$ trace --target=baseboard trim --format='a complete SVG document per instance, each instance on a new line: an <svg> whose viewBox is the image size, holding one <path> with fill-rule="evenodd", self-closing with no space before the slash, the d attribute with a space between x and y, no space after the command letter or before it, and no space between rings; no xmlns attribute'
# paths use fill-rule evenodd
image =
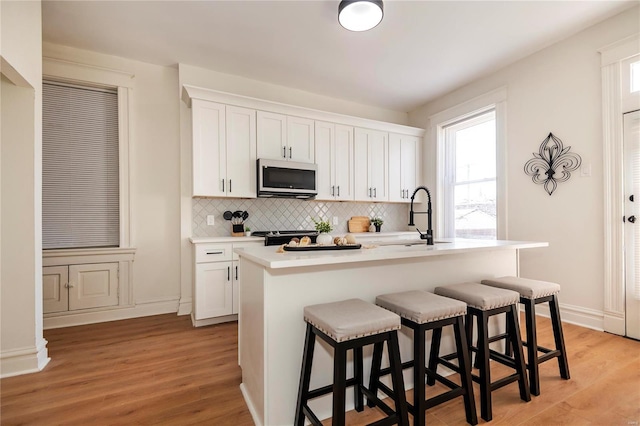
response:
<svg viewBox="0 0 640 426"><path fill-rule="evenodd" d="M179 316L186 315L190 315L192 312L192 299L190 298L181 298L179 302L178 311L177 315Z"/></svg>
<svg viewBox="0 0 640 426"><path fill-rule="evenodd" d="M217 324L228 322L237 321L239 316L236 314L229 315L218 317L211 318L200 320L195 320L193 313L192 312L191 317L192 323L194 327L198 327Z"/></svg>
<svg viewBox="0 0 640 426"><path fill-rule="evenodd" d="M604 331L604 325L605 315L603 311L586 308L573 305L564 304L560 304L560 313L562 322L573 324L599 331ZM547 304L536 305L536 314L546 317L550 317L549 308Z"/></svg>
<svg viewBox="0 0 640 426"><path fill-rule="evenodd" d="M48 356L47 343L46 339L41 339L37 346L17 349L0 352L0 378L4 378L33 373L42 371L51 360Z"/></svg>
<svg viewBox="0 0 640 426"><path fill-rule="evenodd" d="M244 383L240 383L240 389L246 404L249 410L252 417L253 421L256 426L262 426L263 424L260 420L258 416L258 414L252 401L246 390Z"/></svg>
<svg viewBox="0 0 640 426"><path fill-rule="evenodd" d="M43 329L50 329L74 326L142 317L178 312L178 298L167 300L139 303L131 307L113 309L109 310L70 314L44 318Z"/></svg>

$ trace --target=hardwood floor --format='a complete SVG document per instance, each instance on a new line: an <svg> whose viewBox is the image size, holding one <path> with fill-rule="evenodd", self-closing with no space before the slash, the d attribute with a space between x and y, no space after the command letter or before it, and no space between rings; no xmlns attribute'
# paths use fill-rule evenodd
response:
<svg viewBox="0 0 640 426"><path fill-rule="evenodd" d="M194 329L189 318L171 314L151 317L45 331L52 360L45 370L39 373L0 380L0 422L3 426L23 425L251 425L252 421L239 389L242 374L237 364L237 323L231 323ZM567 382L559 378L555 359L541 366L541 395L527 404L519 400L517 386L513 384L494 392L494 424L499 425L638 425L640 421L640 342L566 324L564 328L572 379ZM431 425L465 425L463 401L459 398L427 411L427 422ZM379 410L366 408L364 413L349 412L347 418L349 424L362 425L381 417ZM553 341L549 320L538 318L539 342L551 346ZM433 396L438 389L427 387L428 394ZM492 371L498 373L500 366L492 364ZM476 404L480 397L476 386Z"/></svg>

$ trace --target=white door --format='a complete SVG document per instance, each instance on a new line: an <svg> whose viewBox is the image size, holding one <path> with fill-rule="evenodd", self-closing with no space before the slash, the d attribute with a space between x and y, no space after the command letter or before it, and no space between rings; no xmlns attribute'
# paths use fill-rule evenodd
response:
<svg viewBox="0 0 640 426"><path fill-rule="evenodd" d="M334 172L335 198L339 200L354 200L354 132L353 127L335 124Z"/></svg>
<svg viewBox="0 0 640 426"><path fill-rule="evenodd" d="M389 201L398 202L405 201L405 188L403 188L402 181L403 172L402 167L402 158L401 154L402 136L397 134L389 134L389 145L388 149L389 155Z"/></svg>
<svg viewBox="0 0 640 426"><path fill-rule="evenodd" d="M335 187L334 178L335 174L334 165L335 125L331 123L321 122L315 122L315 157L317 165L317 188L318 192L316 200L333 200L335 197Z"/></svg>
<svg viewBox="0 0 640 426"><path fill-rule="evenodd" d="M197 287L194 314L196 320L198 320L233 314L233 306L232 262L214 262L210 263L202 263L196 265L196 277L195 282Z"/></svg>
<svg viewBox="0 0 640 426"><path fill-rule="evenodd" d="M103 263L99 264L91 264L69 265L69 310L84 309L100 307L113 306L118 305L118 263Z"/></svg>
<svg viewBox="0 0 640 426"><path fill-rule="evenodd" d="M285 115L261 111L257 111L257 154L258 158L275 159L283 160L288 158L288 152L286 148L287 144L287 118Z"/></svg>
<svg viewBox="0 0 640 426"><path fill-rule="evenodd" d="M43 313L50 313L67 311L69 307L68 298L68 282L69 271L68 266L54 266L50 267L43 267Z"/></svg>
<svg viewBox="0 0 640 426"><path fill-rule="evenodd" d="M225 131L225 105L199 100L192 100L192 137L193 141L192 148L192 162L193 172L192 186L193 196L225 196L225 190L223 181L226 177L226 154Z"/></svg>
<svg viewBox="0 0 640 426"><path fill-rule="evenodd" d="M257 158L256 143L256 110L230 106L226 106L226 131L227 171L226 192L229 197L256 198L256 162Z"/></svg>
<svg viewBox="0 0 640 426"><path fill-rule="evenodd" d="M369 130L368 149L368 174L370 185L373 190L373 201L388 201L388 133L377 131Z"/></svg>
<svg viewBox="0 0 640 426"><path fill-rule="evenodd" d="M640 207L640 110L630 113L624 114L624 179L625 215L626 219L625 226L625 263L626 313L626 335L635 339L640 339Z"/></svg>
<svg viewBox="0 0 640 426"><path fill-rule="evenodd" d="M309 119L289 116L287 119L287 149L286 155L288 160L307 163L315 163L314 136L314 121Z"/></svg>

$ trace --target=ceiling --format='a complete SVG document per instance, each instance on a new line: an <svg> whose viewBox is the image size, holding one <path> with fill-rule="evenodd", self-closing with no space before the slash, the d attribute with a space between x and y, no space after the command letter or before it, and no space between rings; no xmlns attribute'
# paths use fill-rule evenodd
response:
<svg viewBox="0 0 640 426"><path fill-rule="evenodd" d="M42 7L44 41L169 66L182 63L324 95L388 109L407 112L435 98L528 55L637 4L634 0L626 1L412 1L384 0L384 19L379 26L368 32L356 33L343 29L337 22L338 0L304 1L45 1Z"/></svg>

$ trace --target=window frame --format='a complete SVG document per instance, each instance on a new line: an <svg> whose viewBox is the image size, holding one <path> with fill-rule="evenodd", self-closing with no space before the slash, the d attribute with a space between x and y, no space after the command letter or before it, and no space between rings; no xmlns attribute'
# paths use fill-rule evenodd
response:
<svg viewBox="0 0 640 426"><path fill-rule="evenodd" d="M130 129L133 93L134 75L129 73L45 57L43 61L43 81L50 81L62 83L113 89L117 90L118 106L119 170L119 215L120 219L119 232L119 248L132 248L132 226L133 206L131 201L130 144L131 129ZM73 249L54 249L57 251ZM96 249L85 249L94 251Z"/></svg>
<svg viewBox="0 0 640 426"><path fill-rule="evenodd" d="M447 164L446 127L488 112L494 109L496 125L496 190L497 240L508 240L507 191L506 142L507 92L506 87L502 87L445 110L429 117L429 126L431 138L434 143L436 163L435 168L435 176L431 176L435 184L434 199L436 200L435 207L435 228L438 235L446 235L446 209L452 207L446 205L446 189L447 169L452 166Z"/></svg>
<svg viewBox="0 0 640 426"><path fill-rule="evenodd" d="M462 125L458 130L464 130L489 121L493 121L497 123L495 109L491 108L478 114L461 119L442 126L444 137L443 143L444 159L442 186L443 194L443 202L444 206L442 219L444 232L443 236L452 238L456 237L455 226L455 214L447 214L447 211L455 211L455 190L457 186L462 185L489 182L495 182L497 191L497 162L496 165L496 176L492 178L485 178L459 182L457 179L456 154L456 145L451 134L448 130L456 127ZM493 116L489 119L484 117L491 112ZM498 223L496 218L496 239L498 230ZM496 156L497 154L497 137L496 139Z"/></svg>

